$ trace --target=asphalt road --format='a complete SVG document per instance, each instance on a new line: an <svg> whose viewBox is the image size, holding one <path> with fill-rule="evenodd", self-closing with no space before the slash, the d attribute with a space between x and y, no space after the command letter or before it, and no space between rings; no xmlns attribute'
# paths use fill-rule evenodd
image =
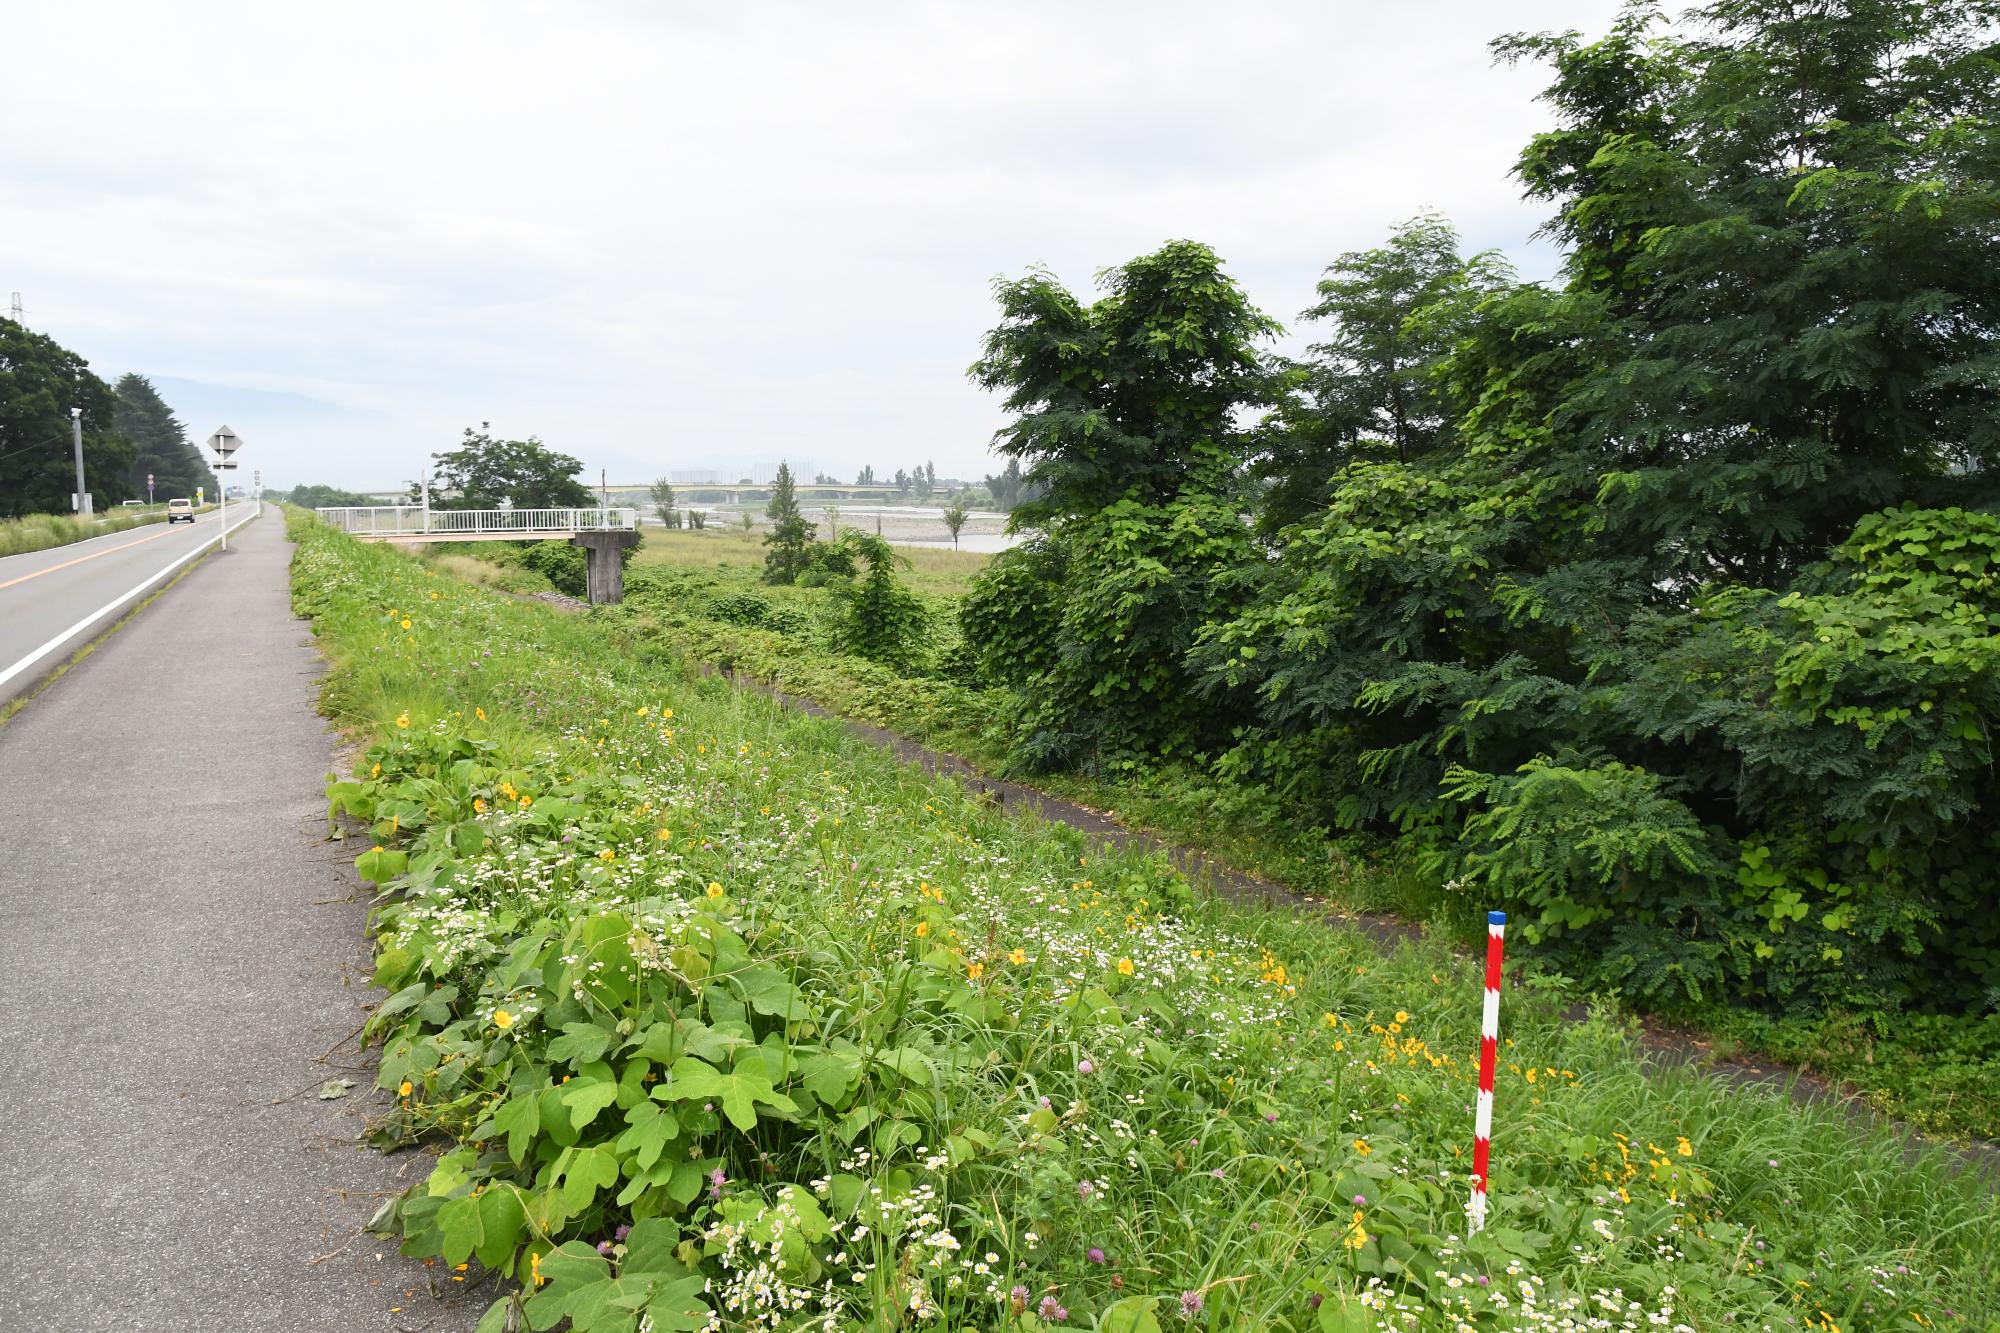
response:
<svg viewBox="0 0 2000 1333"><path fill-rule="evenodd" d="M356 1144L367 1116L386 1107L354 1038L370 1003L365 894L351 872L352 843L328 843L322 789L336 746L313 707L321 659L289 607L286 542L277 513L267 511L0 727L0 1007L7 1043L0 1069L0 1256L0 1329L8 1333L470 1329L492 1284L469 1300L451 1273L426 1269L358 1230L380 1201L429 1171L425 1153L386 1156ZM196 535L183 531L94 565L150 553L122 573L124 588ZM327 1079L354 1079L349 1096L321 1100ZM455 1301L432 1299L431 1279Z"/></svg>
<svg viewBox="0 0 2000 1333"><path fill-rule="evenodd" d="M89 640L91 633L115 622L139 597L117 604L124 597L213 541L221 529L220 513L200 514L194 524L153 524L47 550L0 558L0 703L27 688ZM255 504L236 504L227 511L232 529L254 514Z"/></svg>

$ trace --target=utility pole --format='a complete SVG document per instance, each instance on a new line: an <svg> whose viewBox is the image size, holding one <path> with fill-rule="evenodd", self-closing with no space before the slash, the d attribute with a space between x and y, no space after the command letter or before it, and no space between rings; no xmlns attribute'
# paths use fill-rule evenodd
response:
<svg viewBox="0 0 2000 1333"><path fill-rule="evenodd" d="M73 407L71 411L73 430L73 444L76 480L76 494L75 509L80 518L89 519L93 513L91 499L85 487L85 476L82 444L81 407Z"/></svg>
<svg viewBox="0 0 2000 1333"><path fill-rule="evenodd" d="M600 468L600 511L608 511L608 469Z"/></svg>

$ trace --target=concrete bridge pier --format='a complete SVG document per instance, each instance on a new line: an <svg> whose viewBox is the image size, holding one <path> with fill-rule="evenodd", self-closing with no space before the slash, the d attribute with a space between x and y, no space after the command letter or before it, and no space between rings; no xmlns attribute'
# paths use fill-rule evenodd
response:
<svg viewBox="0 0 2000 1333"><path fill-rule="evenodd" d="M585 550L587 558L587 583L588 601L593 605L621 603L623 598L622 555L624 549L639 545L640 533L629 530L605 530L579 533L570 538L570 543Z"/></svg>

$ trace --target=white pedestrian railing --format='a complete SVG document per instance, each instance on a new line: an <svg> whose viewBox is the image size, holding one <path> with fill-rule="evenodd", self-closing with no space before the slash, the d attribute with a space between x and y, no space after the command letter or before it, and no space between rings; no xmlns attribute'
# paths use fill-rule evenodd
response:
<svg viewBox="0 0 2000 1333"><path fill-rule="evenodd" d="M630 508L584 508L472 510L426 509L417 506L325 507L316 511L321 520L342 531L360 536L449 536L533 535L598 531L636 530L637 510Z"/></svg>

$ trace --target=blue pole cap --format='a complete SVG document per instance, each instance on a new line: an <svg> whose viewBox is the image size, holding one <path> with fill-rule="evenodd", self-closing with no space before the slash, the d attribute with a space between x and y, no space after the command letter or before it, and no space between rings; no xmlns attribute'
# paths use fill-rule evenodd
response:
<svg viewBox="0 0 2000 1333"><path fill-rule="evenodd" d="M1505 926L1507 919L1505 911L1489 911L1487 914L1487 920L1489 925L1498 925Z"/></svg>

